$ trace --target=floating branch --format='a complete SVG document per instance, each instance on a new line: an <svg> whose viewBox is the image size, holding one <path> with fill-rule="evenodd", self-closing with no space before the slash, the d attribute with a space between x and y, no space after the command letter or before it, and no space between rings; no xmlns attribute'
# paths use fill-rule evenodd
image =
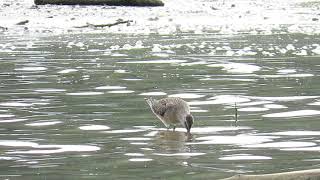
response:
<svg viewBox="0 0 320 180"><path fill-rule="evenodd" d="M124 24L132 22L132 20L128 20L124 21L122 20L118 20L118 21L114 23L104 24L93 24L87 23L87 25L81 26L76 26L76 28L83 28L92 27L97 28L110 27L115 26L120 24Z"/></svg>
<svg viewBox="0 0 320 180"><path fill-rule="evenodd" d="M30 22L28 21L30 20L26 20L16 23L16 25L24 25Z"/></svg>
<svg viewBox="0 0 320 180"><path fill-rule="evenodd" d="M100 5L119 6L162 6L165 4L160 0L34 0L34 3L37 5L53 4L56 5Z"/></svg>

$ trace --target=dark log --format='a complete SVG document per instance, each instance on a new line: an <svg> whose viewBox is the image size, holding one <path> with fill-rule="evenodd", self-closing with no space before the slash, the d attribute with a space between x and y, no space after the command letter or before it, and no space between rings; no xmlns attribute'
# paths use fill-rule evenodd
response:
<svg viewBox="0 0 320 180"><path fill-rule="evenodd" d="M296 171L289 172L277 173L271 174L253 175L235 175L235 176L222 180L319 180L320 178L320 169L312 169L308 170Z"/></svg>
<svg viewBox="0 0 320 180"><path fill-rule="evenodd" d="M165 4L160 0L34 0L34 3L37 5L53 4L56 5L100 5L119 6L162 6Z"/></svg>

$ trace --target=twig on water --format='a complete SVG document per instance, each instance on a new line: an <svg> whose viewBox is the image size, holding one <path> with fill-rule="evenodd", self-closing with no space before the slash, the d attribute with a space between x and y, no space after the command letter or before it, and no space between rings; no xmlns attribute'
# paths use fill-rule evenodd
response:
<svg viewBox="0 0 320 180"><path fill-rule="evenodd" d="M74 28L83 28L92 27L97 28L110 27L115 26L120 24L124 24L132 22L132 20L127 20L125 21L121 20L116 21L118 22L107 24L93 24L87 23L87 25L81 26L77 26Z"/></svg>
<svg viewBox="0 0 320 180"><path fill-rule="evenodd" d="M235 125L237 128L238 116L238 111L236 101L235 103L235 107L234 105L235 109Z"/></svg>

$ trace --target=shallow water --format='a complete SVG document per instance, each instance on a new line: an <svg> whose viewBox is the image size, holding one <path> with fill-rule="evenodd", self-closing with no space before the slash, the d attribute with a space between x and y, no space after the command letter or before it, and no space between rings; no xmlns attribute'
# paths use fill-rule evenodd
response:
<svg viewBox="0 0 320 180"><path fill-rule="evenodd" d="M292 33L287 31L257 34L250 32L239 33L205 32L199 33L176 32L171 35L158 33L140 34L105 32L94 30L89 33L78 32L62 33L34 33L31 26L30 31L18 33L19 28L0 33L0 136L0 176L7 179L142 179L152 179L156 178L171 179L185 178L189 179L224 178L240 173L269 173L319 168L320 135L319 126L320 85L319 72L320 36L315 33ZM166 130L149 109L143 98L151 96L157 98L169 96L184 98L190 105L196 120L190 137L183 128L177 128L175 132ZM238 110L238 120L235 124L235 102ZM313 26L316 32L318 26Z"/></svg>

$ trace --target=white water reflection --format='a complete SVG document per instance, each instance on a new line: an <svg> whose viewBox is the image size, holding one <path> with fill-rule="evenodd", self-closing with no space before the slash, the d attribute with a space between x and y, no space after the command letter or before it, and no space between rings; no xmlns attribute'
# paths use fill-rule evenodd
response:
<svg viewBox="0 0 320 180"><path fill-rule="evenodd" d="M191 101L187 103L190 105L207 105L224 104L229 104L234 105L236 103L240 103L249 102L250 100L249 98L241 97L243 96L227 95L220 95L213 97L209 98L209 100L201 101Z"/></svg>
<svg viewBox="0 0 320 180"><path fill-rule="evenodd" d="M24 125L37 127L42 126L47 126L59 124L64 122L60 121L39 121L41 122L38 122L28 123Z"/></svg>
<svg viewBox="0 0 320 180"><path fill-rule="evenodd" d="M204 95L197 94L191 93L183 93L179 94L172 94L168 96L171 97L179 97L183 99L195 99L200 98L206 96Z"/></svg>
<svg viewBox="0 0 320 180"><path fill-rule="evenodd" d="M110 127L103 125L88 125L84 126L80 126L79 129L84 130L105 130L110 129Z"/></svg>
<svg viewBox="0 0 320 180"><path fill-rule="evenodd" d="M114 90L125 89L128 87L120 86L98 86L100 87L96 87L95 89L100 90Z"/></svg>
<svg viewBox="0 0 320 180"><path fill-rule="evenodd" d="M43 89L39 89L33 90L37 92L50 93L54 93L65 92L66 90L65 89L61 89L49 88L45 88Z"/></svg>
<svg viewBox="0 0 320 180"><path fill-rule="evenodd" d="M146 61L131 61L119 62L117 63L126 64L170 64L183 63L188 61L184 60L148 60Z"/></svg>
<svg viewBox="0 0 320 180"><path fill-rule="evenodd" d="M19 71L44 71L48 69L45 67L23 67L21 68L17 68L14 70Z"/></svg>
<svg viewBox="0 0 320 180"><path fill-rule="evenodd" d="M102 92L77 92L73 93L66 93L67 95L76 96L88 96L101 95L105 93Z"/></svg>
<svg viewBox="0 0 320 180"><path fill-rule="evenodd" d="M254 65L247 64L241 63L229 63L225 64L211 64L206 66L211 67L222 67L222 70L224 70L230 73L242 73L246 74L255 73L253 72L258 71L262 68L261 67Z"/></svg>
<svg viewBox="0 0 320 180"><path fill-rule="evenodd" d="M259 144L245 145L242 147L253 148L295 148L306 147L315 146L316 144L317 143L309 142L291 141L288 141L284 142L277 142L265 143Z"/></svg>
<svg viewBox="0 0 320 180"><path fill-rule="evenodd" d="M197 138L195 139L199 142L192 142L187 144L222 144L237 145L242 146L250 144L257 144L266 142L270 142L279 137L275 136L265 136L247 135L238 135L234 136L206 136Z"/></svg>
<svg viewBox="0 0 320 180"><path fill-rule="evenodd" d="M153 161L153 159L147 158L133 158L129 159L129 161L134 162L144 162Z"/></svg>
<svg viewBox="0 0 320 180"><path fill-rule="evenodd" d="M168 94L164 92L160 92L156 91L158 92L147 92L139 94L139 95L146 96L164 96Z"/></svg>
<svg viewBox="0 0 320 180"><path fill-rule="evenodd" d="M79 71L76 69L64 69L66 70L62 70L56 73L62 74L66 74L75 72Z"/></svg>
<svg viewBox="0 0 320 180"><path fill-rule="evenodd" d="M264 156L260 156L248 154L233 154L235 155L230 155L223 157L219 158L220 160L233 161L243 161L254 160L252 161L259 160L268 160L272 159L272 157Z"/></svg>
<svg viewBox="0 0 320 180"><path fill-rule="evenodd" d="M4 103L0 103L0 106L4 106L15 107L28 107L33 105L30 103L16 102L6 102Z"/></svg>
<svg viewBox="0 0 320 180"><path fill-rule="evenodd" d="M272 101L295 101L299 100L312 99L318 98L320 96L289 96L273 97L263 97L253 96L249 96L246 98L255 99L261 100Z"/></svg>
<svg viewBox="0 0 320 180"><path fill-rule="evenodd" d="M205 153L189 153L185 152L187 153L174 153L170 154L160 153L153 153L154 155L165 156L171 157L172 156L182 156L187 157L198 156L205 155Z"/></svg>
<svg viewBox="0 0 320 180"><path fill-rule="evenodd" d="M278 118L282 118L295 117L312 116L316 115L320 115L320 111L314 110L299 110L295 111L292 111L276 113L267 114L263 115L263 117Z"/></svg>
<svg viewBox="0 0 320 180"><path fill-rule="evenodd" d="M285 131L281 132L277 132L271 133L269 134L276 135L291 136L320 136L320 131Z"/></svg>

